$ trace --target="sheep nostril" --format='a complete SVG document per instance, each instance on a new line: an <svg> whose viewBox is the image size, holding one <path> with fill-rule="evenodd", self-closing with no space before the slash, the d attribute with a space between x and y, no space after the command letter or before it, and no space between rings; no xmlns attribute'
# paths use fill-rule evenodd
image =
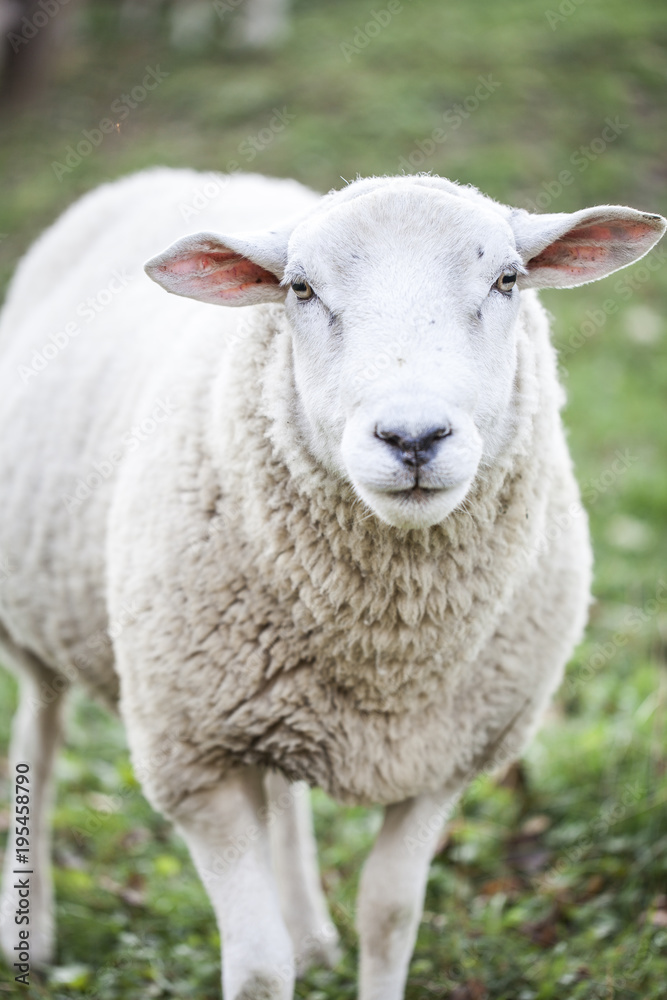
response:
<svg viewBox="0 0 667 1000"><path fill-rule="evenodd" d="M445 427L439 428L432 432L433 440L439 440L444 439L452 434L452 429L448 424Z"/></svg>
<svg viewBox="0 0 667 1000"><path fill-rule="evenodd" d="M434 456L438 442L452 434L452 428L448 425L434 428L419 436L411 436L399 430L376 427L374 433L376 437L400 452L402 462L409 467L418 468L428 463Z"/></svg>
<svg viewBox="0 0 667 1000"><path fill-rule="evenodd" d="M381 430L376 427L375 432L374 431L376 437L384 441L388 444L394 447L401 448L402 446L403 439L398 432Z"/></svg>

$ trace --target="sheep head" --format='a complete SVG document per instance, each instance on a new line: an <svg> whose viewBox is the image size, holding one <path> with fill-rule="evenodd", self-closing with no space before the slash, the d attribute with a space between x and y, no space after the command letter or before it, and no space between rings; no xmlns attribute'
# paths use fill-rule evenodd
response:
<svg viewBox="0 0 667 1000"><path fill-rule="evenodd" d="M481 466L492 464L512 434L521 289L572 286L601 278L646 254L666 230L663 218L618 206L604 206L568 214L535 215L499 204L475 191L429 175L360 180L323 198L308 214L284 227L260 234L224 235L205 233L185 237L146 264L147 273L168 291L216 304L241 306L273 301L283 302L292 335L296 413L306 447L331 473L350 482L361 499L381 520L400 528L424 528L442 521L464 501Z"/></svg>

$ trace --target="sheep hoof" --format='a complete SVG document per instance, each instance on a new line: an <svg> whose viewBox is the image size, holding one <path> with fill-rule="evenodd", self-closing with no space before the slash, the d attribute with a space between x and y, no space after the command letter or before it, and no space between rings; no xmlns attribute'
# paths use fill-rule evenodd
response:
<svg viewBox="0 0 667 1000"><path fill-rule="evenodd" d="M240 991L235 994L234 1000L282 1000L285 992L281 989L280 985L275 976L270 976L260 973L255 973L242 985Z"/></svg>

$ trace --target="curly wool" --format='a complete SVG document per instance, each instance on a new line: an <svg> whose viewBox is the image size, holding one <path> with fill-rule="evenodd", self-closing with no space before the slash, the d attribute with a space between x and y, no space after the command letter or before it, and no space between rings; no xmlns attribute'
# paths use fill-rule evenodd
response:
<svg viewBox="0 0 667 1000"><path fill-rule="evenodd" d="M578 498L558 411L562 402L546 316L532 292L521 292L512 446L479 474L466 503L437 527L401 532L368 513L347 485L315 462L299 436L290 333L282 306L251 307L238 328L229 311L166 295L143 278L142 263L163 243L182 234L181 204L188 204L202 177L189 171L157 170L104 187L76 204L33 248L16 275L3 316L3 392L0 396L0 423L12 428L2 441L6 474L0 482L4 526L0 543L13 573L0 581L0 615L10 643L34 654L52 673L44 698L58 673L83 682L111 702L119 696L136 771L155 806L174 816L196 790L216 785L236 765L259 763L320 786L341 801L389 803L462 781L490 761L520 753L556 685L586 619L591 553L584 514L567 515ZM291 182L239 177L231 180L207 216L207 226L247 226L249 204L262 226L277 212L300 211L318 199ZM42 371L23 384L17 373L53 328L64 328L76 303L106 287L113 267L126 269L130 285ZM72 511L62 499L116 449L124 434L148 414L158 398L173 401L174 412ZM25 316L39 274L41 297ZM31 441L31 461L25 461L24 442Z"/></svg>
<svg viewBox="0 0 667 1000"><path fill-rule="evenodd" d="M561 675L564 662L583 625L589 577L584 518L570 533L577 547L575 572L566 571L568 543L562 565L544 544L546 520L577 498L558 413L561 398L545 315L530 293L523 308L514 403L515 432L511 446L491 468L482 469L467 503L437 527L402 532L367 515L347 485L312 461L295 428L290 333L281 307L259 307L206 389L195 379L164 453L179 449L178 467L158 463L141 477L131 463L123 471L111 520L110 549L111 615L124 599L143 602L139 623L123 631L116 644L131 742L138 762L158 753L168 733L176 740L156 779L149 774L145 788L157 806L173 814L192 791L218 782L230 768L241 763L277 767L293 779L304 779L346 802L390 802L442 786L456 775L483 765L501 736L511 734L513 752L518 751ZM553 574L541 571L545 558L553 563ZM151 526L139 513L150 508ZM155 573L155 552L164 554Z"/></svg>

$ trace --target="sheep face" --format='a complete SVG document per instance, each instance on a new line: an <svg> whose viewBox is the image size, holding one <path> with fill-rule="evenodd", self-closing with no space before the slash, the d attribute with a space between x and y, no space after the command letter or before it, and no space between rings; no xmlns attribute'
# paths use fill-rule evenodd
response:
<svg viewBox="0 0 667 1000"><path fill-rule="evenodd" d="M377 517L400 529L424 528L440 522L464 502L479 471L492 464L513 435L521 288L578 285L604 276L644 255L665 232L665 219L619 206L586 209L576 213L536 216L495 203L477 192L434 176L364 179L326 197L295 224L249 237L205 233L185 238L146 264L147 273L167 290L217 304L240 305L283 300L291 332L296 415L305 447L334 476L346 480Z"/></svg>
<svg viewBox="0 0 667 1000"><path fill-rule="evenodd" d="M491 463L511 432L519 290L513 285L522 267L510 225L494 211L438 189L381 188L332 206L304 221L292 232L283 282L287 287L286 308L293 334L294 377L303 433L313 454L335 475L347 478L368 507L385 521L399 528L427 527L442 520L465 499L481 463Z"/></svg>

